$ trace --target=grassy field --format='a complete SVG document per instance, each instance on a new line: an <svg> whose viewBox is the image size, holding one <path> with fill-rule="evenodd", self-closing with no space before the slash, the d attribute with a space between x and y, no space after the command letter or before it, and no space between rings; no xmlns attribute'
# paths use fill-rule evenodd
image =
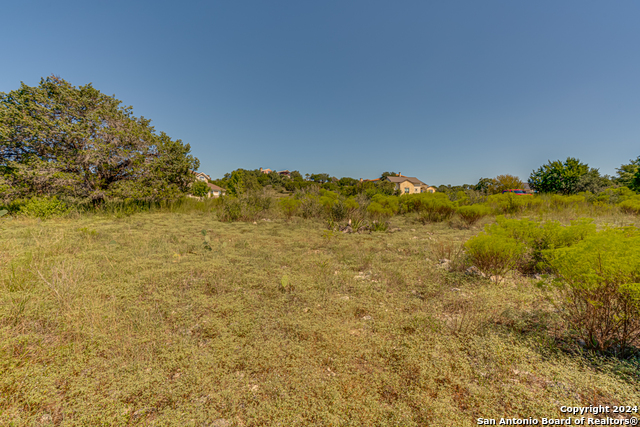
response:
<svg viewBox="0 0 640 427"><path fill-rule="evenodd" d="M466 273L456 265L460 245L482 228L454 229L445 223L422 225L412 217L393 217L394 233L346 234L328 231L322 221L285 220L221 223L210 214L154 212L123 217L88 215L45 221L18 219L0 221L0 425L5 426L371 426L471 426L481 417L566 418L559 406L640 404L640 365L581 353L579 347L568 340L552 301L555 296L536 287L532 278L513 276L499 283ZM632 216L616 216L599 220L617 225L638 224Z"/></svg>

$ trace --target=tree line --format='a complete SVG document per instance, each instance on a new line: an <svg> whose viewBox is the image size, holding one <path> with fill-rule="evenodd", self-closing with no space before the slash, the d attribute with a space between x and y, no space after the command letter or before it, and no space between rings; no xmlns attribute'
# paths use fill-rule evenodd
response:
<svg viewBox="0 0 640 427"><path fill-rule="evenodd" d="M6 93L0 92L0 205L16 199L44 196L61 196L69 200L97 205L108 199L128 199L158 201L178 198L189 192L208 191L201 185L192 187L194 178L191 172L199 168L199 160L190 154L191 147L180 140L174 140L163 132L157 133L146 118L133 116L132 107L126 107L113 96L105 95L91 85L76 87L55 75L40 80L39 86L31 87L22 83L19 89ZM267 188L285 192L295 192L314 186L349 197L364 193L370 198L377 194L392 195L396 193L394 184L385 180L386 176L399 176L394 172L383 172L378 180L359 180L348 177L337 178L325 173L302 174L298 171L291 172L288 178L274 172L265 174L260 170L237 169L212 182L226 189L228 195L238 196ZM571 156L564 161L550 161L532 172L528 179L530 188L541 193L575 194L581 192L598 193L608 188L624 186L640 192L640 156L617 169L617 177L601 176L598 170ZM487 195L499 193L506 189L522 188L524 184L519 178L511 175L500 175L494 178L481 178L477 183L458 186L440 185L436 189L451 196L461 192L475 191Z"/></svg>

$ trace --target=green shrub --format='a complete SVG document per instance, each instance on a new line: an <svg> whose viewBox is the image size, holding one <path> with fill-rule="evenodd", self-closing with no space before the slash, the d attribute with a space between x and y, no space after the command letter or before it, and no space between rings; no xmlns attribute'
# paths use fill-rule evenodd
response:
<svg viewBox="0 0 640 427"><path fill-rule="evenodd" d="M390 195L376 194L371 198L371 202L379 203L383 208L390 210L394 214L398 213L399 209L399 197L397 196Z"/></svg>
<svg viewBox="0 0 640 427"><path fill-rule="evenodd" d="M20 207L20 214L30 217L45 219L66 214L69 210L69 208L65 203L54 196L55 197L40 197L42 198L35 197L30 199L30 200Z"/></svg>
<svg viewBox="0 0 640 427"><path fill-rule="evenodd" d="M388 196L381 194L375 194L372 198L367 208L367 212L374 222L383 222L397 213L399 208L398 197L396 196Z"/></svg>
<svg viewBox="0 0 640 427"><path fill-rule="evenodd" d="M367 208L367 211L369 215L373 220L375 222L383 221L393 216L394 213L392 209L384 206L377 202L372 201Z"/></svg>
<svg viewBox="0 0 640 427"><path fill-rule="evenodd" d="M389 227L389 223L385 221L378 221L376 220L371 223L371 230L375 232L382 232L387 231Z"/></svg>
<svg viewBox="0 0 640 427"><path fill-rule="evenodd" d="M623 354L633 345L638 346L640 342L640 232L635 228L623 228L619 229L609 229L589 235L583 240L569 247L547 250L544 254L548 263L552 268L564 297L564 314L569 326L577 332L589 348Z"/></svg>
<svg viewBox="0 0 640 427"><path fill-rule="evenodd" d="M280 206L287 219L290 219L296 214L301 203L301 201L293 198L287 197L279 201Z"/></svg>
<svg viewBox="0 0 640 427"><path fill-rule="evenodd" d="M322 218L323 206L320 204L318 195L308 194L299 200L301 201L299 211L302 217L306 219L313 218Z"/></svg>
<svg viewBox="0 0 640 427"><path fill-rule="evenodd" d="M526 249L525 245L512 238L504 236L481 233L477 236L469 240L464 244L468 255L471 261L479 270L488 275L493 276L502 276L516 265L519 261Z"/></svg>
<svg viewBox="0 0 640 427"><path fill-rule="evenodd" d="M347 211L349 216L352 217L359 211L360 207L359 203L356 201L354 197L350 197L344 200L344 205Z"/></svg>
<svg viewBox="0 0 640 427"><path fill-rule="evenodd" d="M634 197L636 198L629 199L622 202L618 205L622 211L628 214L640 215L640 197Z"/></svg>
<svg viewBox="0 0 640 427"><path fill-rule="evenodd" d="M542 251L556 248L567 247L583 239L588 235L595 233L596 228L592 219L585 218L572 221L570 226L561 225L558 221L549 221L542 223L526 219L509 219L502 216L497 216L495 224L486 225L485 233L495 236L501 236L505 239L512 239L524 245L526 249L522 254L517 266L518 270L524 273L529 273L543 271L546 267L543 262Z"/></svg>
<svg viewBox="0 0 640 427"><path fill-rule="evenodd" d="M552 209L559 210L570 208L574 208L577 206L583 206L587 205L587 198L586 194L582 193L583 194L571 195L553 195L550 200L550 206Z"/></svg>
<svg viewBox="0 0 640 427"><path fill-rule="evenodd" d="M592 201L603 202L611 204L617 204L619 203L637 196L635 192L629 188L622 186L624 187L612 188L608 188L594 196Z"/></svg>
<svg viewBox="0 0 640 427"><path fill-rule="evenodd" d="M452 217L456 210L455 204L449 200L445 194L439 193L430 194L422 199L419 214L419 218L423 223L432 222L441 222L447 220Z"/></svg>
<svg viewBox="0 0 640 427"><path fill-rule="evenodd" d="M222 200L222 205L221 210L219 214L219 219L224 222L232 222L240 220L242 216L242 204L239 198L233 197L223 197Z"/></svg>
<svg viewBox="0 0 640 427"><path fill-rule="evenodd" d="M433 200L444 200L448 201L449 197L444 193L420 193L418 194L410 194L404 195L400 197L400 210L402 213L419 212L425 208Z"/></svg>
<svg viewBox="0 0 640 427"><path fill-rule="evenodd" d="M540 205L541 201L538 197L526 195L517 195L509 192L502 194L498 194L487 197L487 204L499 214L517 214Z"/></svg>
<svg viewBox="0 0 640 427"><path fill-rule="evenodd" d="M457 213L465 224L470 227L476 223L485 216L490 214L490 210L488 207L481 205L472 205L468 206L461 206L457 209Z"/></svg>
<svg viewBox="0 0 640 427"><path fill-rule="evenodd" d="M196 181L192 184L191 189L191 194L198 197L206 197L209 191L209 187L208 187L207 183L206 183L202 181Z"/></svg>

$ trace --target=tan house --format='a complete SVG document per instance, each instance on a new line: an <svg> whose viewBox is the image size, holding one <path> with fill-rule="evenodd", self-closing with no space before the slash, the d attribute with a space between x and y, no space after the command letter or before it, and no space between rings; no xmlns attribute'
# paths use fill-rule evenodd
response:
<svg viewBox="0 0 640 427"><path fill-rule="evenodd" d="M226 194L226 190L216 185L209 183L207 183L209 190L207 197L212 197L217 198L221 196Z"/></svg>
<svg viewBox="0 0 640 427"><path fill-rule="evenodd" d="M211 178L210 176L201 172L197 172L193 171L191 172L195 175L195 179L199 181L206 182L207 182L212 179Z"/></svg>
<svg viewBox="0 0 640 427"><path fill-rule="evenodd" d="M383 179L387 180L395 184L395 189L399 191L401 195L408 194L416 194L428 192L431 193L436 193L436 188L428 185L418 179L414 177L409 177L399 174L399 176L388 176Z"/></svg>

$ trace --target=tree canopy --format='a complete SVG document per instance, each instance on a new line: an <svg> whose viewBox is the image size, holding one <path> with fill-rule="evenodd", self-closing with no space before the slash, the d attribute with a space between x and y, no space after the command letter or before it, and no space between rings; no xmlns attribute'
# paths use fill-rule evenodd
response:
<svg viewBox="0 0 640 427"><path fill-rule="evenodd" d="M173 140L163 132L156 134L148 119L133 116L131 107L122 107L120 101L97 90L91 84L75 87L59 77L52 76L42 80L36 88L22 83L19 89L6 93L0 93L0 173L3 177L0 184L6 196L17 197L36 195L62 195L95 202L111 197L146 199L162 199L174 197L187 191L193 177L190 171L199 168L199 160L190 155L190 146L179 140Z"/></svg>
<svg viewBox="0 0 640 427"><path fill-rule="evenodd" d="M592 178L600 176L598 170L594 169L574 158L568 157L564 162L557 160L542 166L532 172L529 178L530 187L542 193L550 193L554 192L564 194L572 194L580 191L580 181L583 176L590 174Z"/></svg>
<svg viewBox="0 0 640 427"><path fill-rule="evenodd" d="M635 191L640 191L640 155L638 158L630 160L630 164L624 164L619 168L617 168L617 173L618 177L616 180L619 184L630 188Z"/></svg>

